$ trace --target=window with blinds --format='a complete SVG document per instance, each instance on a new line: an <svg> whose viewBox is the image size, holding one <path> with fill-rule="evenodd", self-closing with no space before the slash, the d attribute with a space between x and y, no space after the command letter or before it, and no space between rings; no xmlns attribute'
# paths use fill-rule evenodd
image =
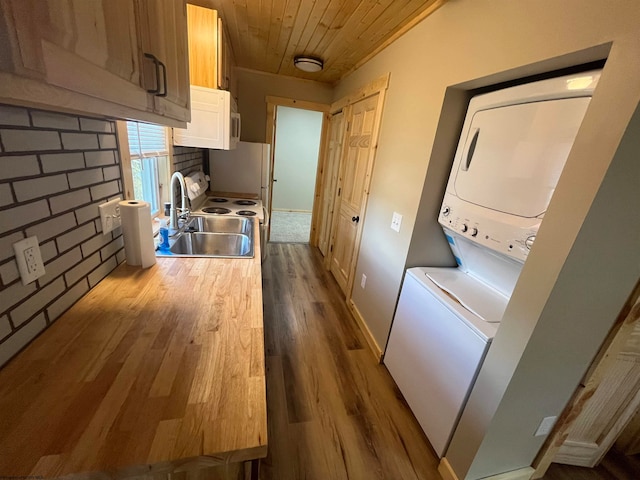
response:
<svg viewBox="0 0 640 480"><path fill-rule="evenodd" d="M169 154L166 133L167 129L163 126L127 121L127 128L135 199L144 200L150 204L152 215L156 215L160 209L163 184L160 180L159 170L165 171Z"/></svg>
<svg viewBox="0 0 640 480"><path fill-rule="evenodd" d="M166 127L158 125L134 122L127 122L130 155L132 159L139 158L165 156L169 154L167 145L166 132Z"/></svg>

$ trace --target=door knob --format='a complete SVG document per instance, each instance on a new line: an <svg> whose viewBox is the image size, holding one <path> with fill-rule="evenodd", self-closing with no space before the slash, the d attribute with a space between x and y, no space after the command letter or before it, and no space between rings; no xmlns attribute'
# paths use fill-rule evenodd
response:
<svg viewBox="0 0 640 480"><path fill-rule="evenodd" d="M353 218L352 216L352 221L358 223L359 221L359 216L354 216Z"/></svg>

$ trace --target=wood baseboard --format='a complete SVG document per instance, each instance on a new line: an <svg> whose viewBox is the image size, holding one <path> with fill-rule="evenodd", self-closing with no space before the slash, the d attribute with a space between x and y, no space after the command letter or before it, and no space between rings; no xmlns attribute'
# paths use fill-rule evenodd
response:
<svg viewBox="0 0 640 480"><path fill-rule="evenodd" d="M438 466L438 471L443 479L444 480L459 480L457 476L453 470L446 457L441 459L441 460Z"/></svg>
<svg viewBox="0 0 640 480"><path fill-rule="evenodd" d="M482 480L531 480L532 476L535 471L532 467L526 467L524 468L496 475L486 477Z"/></svg>
<svg viewBox="0 0 640 480"><path fill-rule="evenodd" d="M558 451L553 461L559 463L577 466L592 468L599 457L600 456L596 454L600 447L598 444L589 442L579 442L568 440L566 440Z"/></svg>
<svg viewBox="0 0 640 480"><path fill-rule="evenodd" d="M359 328L363 334L371 352L372 352L379 364L382 360L382 351L375 340L372 334L363 318L358 309L354 303L350 298L347 303L349 309L355 319L357 323Z"/></svg>
<svg viewBox="0 0 640 480"><path fill-rule="evenodd" d="M535 470L531 467L526 467L524 468L487 477L483 477L483 480L530 480ZM438 466L438 472L444 480L460 480L452 468L446 457L443 457Z"/></svg>

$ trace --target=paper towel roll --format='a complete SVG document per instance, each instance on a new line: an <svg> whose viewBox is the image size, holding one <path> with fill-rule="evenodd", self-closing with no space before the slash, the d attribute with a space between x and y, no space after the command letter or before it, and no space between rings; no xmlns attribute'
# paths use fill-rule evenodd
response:
<svg viewBox="0 0 640 480"><path fill-rule="evenodd" d="M134 266L141 266L146 269L156 263L155 248L153 237L153 233L152 220L150 210L150 204L144 201L131 200L119 202L123 237L124 237L125 256L128 264Z"/></svg>

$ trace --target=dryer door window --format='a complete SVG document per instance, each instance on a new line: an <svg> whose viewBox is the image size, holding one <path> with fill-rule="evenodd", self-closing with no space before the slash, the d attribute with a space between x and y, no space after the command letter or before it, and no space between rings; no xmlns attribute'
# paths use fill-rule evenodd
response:
<svg viewBox="0 0 640 480"><path fill-rule="evenodd" d="M456 193L460 198L472 203L499 211L523 217L532 218L542 215L547 208L584 115L591 97L582 97L521 104L475 112L462 150L457 152L456 163L458 167L454 184Z"/></svg>

